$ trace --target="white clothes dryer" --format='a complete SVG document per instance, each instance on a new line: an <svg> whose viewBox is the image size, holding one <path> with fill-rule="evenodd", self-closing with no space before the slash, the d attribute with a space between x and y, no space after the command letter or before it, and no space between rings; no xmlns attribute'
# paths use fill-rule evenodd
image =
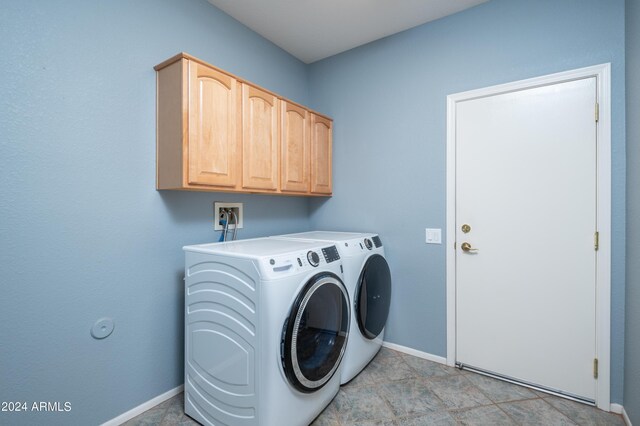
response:
<svg viewBox="0 0 640 426"><path fill-rule="evenodd" d="M263 426L307 426L330 402L339 390L341 361L343 357L349 332L350 309L338 251L333 243L284 240L262 238L185 247L185 413L204 425Z"/></svg>
<svg viewBox="0 0 640 426"><path fill-rule="evenodd" d="M371 233L360 233L317 231L278 236L272 238L306 241L315 241L336 244L343 263L345 283L352 303L350 332L342 367L341 384L347 383L360 373L379 351L384 338L384 328L388 317L391 297L391 273L385 257L384 248L378 235Z"/></svg>

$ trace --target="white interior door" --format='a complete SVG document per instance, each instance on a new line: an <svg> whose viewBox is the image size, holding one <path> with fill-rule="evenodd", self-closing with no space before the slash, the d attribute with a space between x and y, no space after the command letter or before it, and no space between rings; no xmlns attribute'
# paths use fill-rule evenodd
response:
<svg viewBox="0 0 640 426"><path fill-rule="evenodd" d="M595 400L596 388L593 365L596 351L596 255L594 240L596 229L596 115L597 89L595 77L591 77L468 100L456 104L455 142L456 154L456 361L465 365L589 400ZM472 247L471 251L464 251L462 245L466 242ZM465 224L471 229L462 231Z"/></svg>

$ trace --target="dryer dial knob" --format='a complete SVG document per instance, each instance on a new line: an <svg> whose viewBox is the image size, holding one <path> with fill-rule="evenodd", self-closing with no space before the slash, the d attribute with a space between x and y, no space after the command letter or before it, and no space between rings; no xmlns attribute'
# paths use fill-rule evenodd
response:
<svg viewBox="0 0 640 426"><path fill-rule="evenodd" d="M320 261L319 255L315 252L313 251L309 251L307 254L307 259L310 264L314 267L316 267L319 265Z"/></svg>
<svg viewBox="0 0 640 426"><path fill-rule="evenodd" d="M373 246L373 245L372 241L368 238L367 237L364 241L365 245L367 249L372 250Z"/></svg>

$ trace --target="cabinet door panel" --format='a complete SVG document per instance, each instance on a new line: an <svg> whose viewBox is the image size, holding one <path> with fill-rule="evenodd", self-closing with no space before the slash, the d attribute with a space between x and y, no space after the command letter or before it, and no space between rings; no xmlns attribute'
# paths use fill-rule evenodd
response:
<svg viewBox="0 0 640 426"><path fill-rule="evenodd" d="M274 190L278 189L278 100L275 96L247 84L242 84L242 153L242 187L250 189L265 189Z"/></svg>
<svg viewBox="0 0 640 426"><path fill-rule="evenodd" d="M238 179L239 156L240 152L238 124L239 110L238 83L234 78L192 61L189 66L190 83L188 141L188 183L232 187L236 186Z"/></svg>
<svg viewBox="0 0 640 426"><path fill-rule="evenodd" d="M311 192L318 194L326 194L328 195L332 193L332 121L315 114L311 114L311 124L312 128L311 139Z"/></svg>
<svg viewBox="0 0 640 426"><path fill-rule="evenodd" d="M275 96L247 84L242 83L243 96L242 105L243 115L243 188L254 189L276 190L278 186L278 144L279 140L278 111L278 100Z"/></svg>
<svg viewBox="0 0 640 426"><path fill-rule="evenodd" d="M309 175L310 123L308 111L301 107L282 101L282 141L281 148L282 152L281 157L281 190L295 192L309 192Z"/></svg>

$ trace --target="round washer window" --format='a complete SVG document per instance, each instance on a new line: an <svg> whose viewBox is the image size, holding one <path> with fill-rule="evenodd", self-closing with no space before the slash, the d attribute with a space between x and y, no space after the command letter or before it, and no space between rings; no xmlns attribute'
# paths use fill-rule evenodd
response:
<svg viewBox="0 0 640 426"><path fill-rule="evenodd" d="M339 277L331 273L319 273L309 280L297 297L283 328L281 355L284 371L290 383L298 390L308 393L318 390L331 379L339 365L345 350L349 327L349 303L346 289Z"/></svg>
<svg viewBox="0 0 640 426"><path fill-rule="evenodd" d="M355 313L360 331L367 339L374 339L381 333L385 326L389 311L391 295L391 276L389 267L384 257L378 254L374 254L368 258L359 277L355 300Z"/></svg>

